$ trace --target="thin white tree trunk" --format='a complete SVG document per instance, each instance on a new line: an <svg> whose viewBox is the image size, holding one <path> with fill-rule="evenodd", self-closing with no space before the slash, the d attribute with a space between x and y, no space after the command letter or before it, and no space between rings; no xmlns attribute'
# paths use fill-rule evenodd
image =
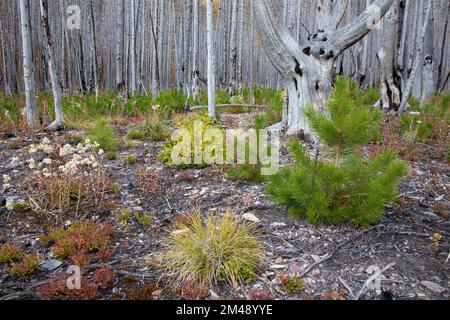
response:
<svg viewBox="0 0 450 320"><path fill-rule="evenodd" d="M210 117L216 118L215 93L215 59L214 36L214 0L207 0L207 40L208 62L208 112Z"/></svg>
<svg viewBox="0 0 450 320"><path fill-rule="evenodd" d="M25 112L29 126L35 126L38 124L35 94L34 81L34 73L32 51L30 8L29 0L20 0L21 27L22 37L22 50L23 58L24 80L26 100L26 105Z"/></svg>
<svg viewBox="0 0 450 320"><path fill-rule="evenodd" d="M131 75L130 84L130 92L132 96L136 93L137 88L136 79L137 81L136 68L136 5L135 0L129 0L131 1L130 5L131 15L131 28L130 51L130 64L131 72L130 77Z"/></svg>
<svg viewBox="0 0 450 320"><path fill-rule="evenodd" d="M199 95L199 70L198 66L199 54L199 0L193 0L193 55L192 87L192 96L195 101Z"/></svg>
<svg viewBox="0 0 450 320"><path fill-rule="evenodd" d="M123 68L124 63L123 59L124 49L124 37L125 31L124 33L125 17L125 0L118 0L117 6L118 14L117 25L117 29L118 35L117 33L116 56L116 89L121 90L124 85L124 66Z"/></svg>
<svg viewBox="0 0 450 320"><path fill-rule="evenodd" d="M3 27L1 19L0 20L0 45L2 49L1 54L2 54L3 72L3 80L5 93L8 98L11 94L10 86L8 78L7 64L6 60L4 34Z"/></svg>
<svg viewBox="0 0 450 320"><path fill-rule="evenodd" d="M232 3L231 25L230 42L230 70L229 89L229 93L231 98L235 95L236 85L236 77L237 55L237 39L236 35L237 29L238 7L238 0L233 0Z"/></svg>
<svg viewBox="0 0 450 320"><path fill-rule="evenodd" d="M56 66L54 60L53 48L53 44L51 36L48 15L48 0L40 0L41 20L44 32L46 52L47 59L48 63L49 73L52 85L52 89L54 101L55 113L55 121L47 128L52 130L59 128L63 125L63 115L61 102L62 100L61 89L61 85L58 78L56 71Z"/></svg>

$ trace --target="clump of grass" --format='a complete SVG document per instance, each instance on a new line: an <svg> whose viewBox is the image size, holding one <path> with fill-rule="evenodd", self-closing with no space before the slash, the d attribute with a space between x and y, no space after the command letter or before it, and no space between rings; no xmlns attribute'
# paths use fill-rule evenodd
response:
<svg viewBox="0 0 450 320"><path fill-rule="evenodd" d="M102 149L105 151L118 151L120 146L115 136L114 132L105 119L98 119L92 127L87 130L88 138L93 142L97 142L99 145L98 149Z"/></svg>
<svg viewBox="0 0 450 320"><path fill-rule="evenodd" d="M138 159L136 155L126 155L124 159L124 164L127 165L131 165L129 166L136 164L138 161Z"/></svg>
<svg viewBox="0 0 450 320"><path fill-rule="evenodd" d="M15 261L17 261L21 259L23 254L22 252L17 246L9 244L5 244L0 247L0 263L9 263Z"/></svg>
<svg viewBox="0 0 450 320"><path fill-rule="evenodd" d="M249 159L256 155L257 160L257 164L251 164L247 163L242 165L238 165L230 168L227 171L228 177L233 180L238 181L244 181L254 183L256 184L264 182L264 177L261 173L263 166L259 158L260 150L262 144L261 143L259 133L256 140L257 144L256 148L247 140L237 142L244 145L247 154L249 155ZM255 118L253 126L254 130L258 133L263 130L265 126L266 116L259 115ZM266 154L270 154L271 150L270 145L264 147Z"/></svg>
<svg viewBox="0 0 450 320"><path fill-rule="evenodd" d="M263 261L263 250L257 237L254 225L247 223L239 223L230 210L222 217L214 217L202 218L199 212L178 220L175 224L175 231L167 239L167 250L161 254L161 263L166 272L176 278L181 284L190 281L200 284L209 285L226 282L236 285L240 282L254 280L256 273L255 269Z"/></svg>
<svg viewBox="0 0 450 320"><path fill-rule="evenodd" d="M30 207L26 202L20 201L19 202L15 202L12 207L12 211L18 213L29 211Z"/></svg>
<svg viewBox="0 0 450 320"><path fill-rule="evenodd" d="M48 214L68 212L72 210L76 212L92 206L93 202L98 209L105 205L104 196L109 190L108 188L111 182L104 171L99 169L96 171L92 168L88 168L86 172L88 172L88 176L81 175L77 176L70 174L43 176L39 176L31 183L27 186L30 196L26 205L35 212L46 215Z"/></svg>
<svg viewBox="0 0 450 320"><path fill-rule="evenodd" d="M17 263L13 263L8 271L9 274L14 277L24 277L30 275L36 271L38 269L41 262L41 258L39 254L37 253L35 254L31 254L26 256L21 262Z"/></svg>
<svg viewBox="0 0 450 320"><path fill-rule="evenodd" d="M168 138L169 134L169 128L163 120L163 114L162 116L161 106L155 104L146 119L144 124L136 127L129 131L126 138L133 140L139 140L143 141L147 140L156 142L163 141Z"/></svg>

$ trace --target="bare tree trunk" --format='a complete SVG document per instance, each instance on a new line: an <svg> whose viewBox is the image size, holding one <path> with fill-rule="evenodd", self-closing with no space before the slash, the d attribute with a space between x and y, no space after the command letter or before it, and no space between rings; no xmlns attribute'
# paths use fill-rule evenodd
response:
<svg viewBox="0 0 450 320"><path fill-rule="evenodd" d="M2 54L3 72L3 80L5 93L7 97L11 97L11 91L9 82L8 77L7 65L6 60L4 34L3 27L1 19L0 20L0 45L2 49L1 54Z"/></svg>
<svg viewBox="0 0 450 320"><path fill-rule="evenodd" d="M214 20L213 22L214 14L214 0L207 0L207 40L208 62L208 108L209 116L216 119L215 92L215 69L214 34Z"/></svg>
<svg viewBox="0 0 450 320"><path fill-rule="evenodd" d="M250 0L250 12L251 10L250 16L251 14L250 23L250 35L251 41L249 57L250 66L249 77L250 77L249 84L249 94L250 104L255 104L254 89L254 71L255 73L254 66L254 41L255 37L254 22L254 13L252 0Z"/></svg>
<svg viewBox="0 0 450 320"><path fill-rule="evenodd" d="M35 126L38 124L35 94L34 81L34 73L32 51L30 8L29 0L20 0L21 25L22 39L23 66L24 74L24 78L26 101L26 105L25 112L29 126Z"/></svg>
<svg viewBox="0 0 450 320"><path fill-rule="evenodd" d="M198 66L199 54L199 0L193 0L193 55L192 87L192 96L195 101L199 95L199 70Z"/></svg>
<svg viewBox="0 0 450 320"><path fill-rule="evenodd" d="M339 5L332 9L328 17L319 20L319 25L322 24L324 29L319 30L306 42L300 45L292 37L286 27L279 25L273 15L266 0L254 0L254 8L261 39L265 50L274 66L283 76L286 85L288 100L288 109L282 123L275 126L271 129L282 129L286 128L289 135L299 134L304 135L312 133L303 112L305 106L312 105L320 111L325 111L325 105L329 98L331 91L333 72L333 66L335 59L347 49L359 41L371 31L373 24L378 22L385 14L395 0L376 0L373 4L378 10L366 10L350 24L337 30L339 24L347 6ZM325 4L321 5L328 8Z"/></svg>
<svg viewBox="0 0 450 320"><path fill-rule="evenodd" d="M421 101L421 105L423 105L425 101L429 99L434 92L436 92L436 80L434 76L434 66L435 66L433 53L434 51L434 6L436 2L432 3L434 4L430 4L430 13L427 21L425 21L425 24L428 24L429 31L425 39L424 50L424 59L422 75L422 86Z"/></svg>
<svg viewBox="0 0 450 320"><path fill-rule="evenodd" d="M117 30L118 34L117 34L116 57L116 89L121 90L124 85L124 76L123 67L124 63L123 59L124 49L124 39L125 31L124 33L125 19L125 0L118 0L118 4L117 9L118 9Z"/></svg>
<svg viewBox="0 0 450 320"><path fill-rule="evenodd" d="M149 13L153 43L152 66L152 93L153 99L159 94L160 90L160 78L159 55L159 41L157 36L157 32L156 28L157 28L156 20L155 20L158 16L158 7L155 0L154 10L154 14L151 12Z"/></svg>
<svg viewBox="0 0 450 320"><path fill-rule="evenodd" d="M405 86L401 103L399 109L399 114L401 115L407 110L408 106L408 100L411 95L411 91L413 86L416 79L416 75L419 65L422 60L423 56L423 49L425 37L427 33L428 20L434 0L427 1L425 18L421 34L419 39L416 57L415 58L410 76Z"/></svg>
<svg viewBox="0 0 450 320"><path fill-rule="evenodd" d="M230 97L233 97L235 95L236 83L236 74L237 52L237 43L236 38L237 26L238 0L233 0L232 3L231 27L230 46L230 59L231 63L230 68L229 91Z"/></svg>
<svg viewBox="0 0 450 320"><path fill-rule="evenodd" d="M88 13L90 26L89 33L90 31L92 49L91 47L92 59L92 65L94 81L94 90L97 98L99 95L100 88L99 81L99 72L98 63L97 48L96 29L96 25L95 21L94 14L93 0L85 0L88 1Z"/></svg>
<svg viewBox="0 0 450 320"><path fill-rule="evenodd" d="M130 51L130 66L131 70L130 77L131 75L130 84L130 93L132 97L136 93L137 87L136 82L137 78L136 71L136 5L135 0L130 0L131 2L130 8L131 12L131 24L130 28L131 28Z"/></svg>
<svg viewBox="0 0 450 320"><path fill-rule="evenodd" d="M238 90L238 94L242 96L243 90L243 86L242 71L243 65L242 67L243 55L243 44L244 22L244 12L245 4L244 0L239 1L239 8L238 13L239 21L237 31L238 40L239 48L239 52L237 58L237 68L236 72L237 74Z"/></svg>
<svg viewBox="0 0 450 320"><path fill-rule="evenodd" d="M40 0L41 20L44 32L46 52L50 78L51 79L53 96L54 97L55 117L55 121L47 128L53 130L59 128L63 125L63 115L61 101L62 100L61 93L61 85L58 78L56 71L56 66L54 60L53 48L53 44L51 36L48 15L48 4L47 0Z"/></svg>

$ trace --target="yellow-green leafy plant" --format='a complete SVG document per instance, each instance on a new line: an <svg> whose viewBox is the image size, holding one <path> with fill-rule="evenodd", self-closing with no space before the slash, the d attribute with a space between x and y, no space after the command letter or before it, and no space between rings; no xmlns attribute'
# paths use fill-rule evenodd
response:
<svg viewBox="0 0 450 320"><path fill-rule="evenodd" d="M202 138L202 142L198 141L198 137L204 137L206 131L216 127L216 121L204 113L194 113L183 118L176 123L176 130L184 130L190 134L191 147L189 155L181 154L179 156L189 158L189 163L179 165L179 167L185 168L194 167L205 167L203 155L205 154L205 150L213 143ZM176 165L172 158L172 152L174 148L180 141L173 141L170 137L166 142L163 148L163 151L158 154L158 159L170 166ZM201 124L202 132L194 132L195 130L196 124ZM195 159L200 156L202 160L201 163L196 163ZM195 145L201 143L200 150L196 150ZM199 152L202 154L195 154Z"/></svg>
<svg viewBox="0 0 450 320"><path fill-rule="evenodd" d="M166 239L166 248L160 257L161 263L167 274L175 278L181 284L190 281L200 284L209 285L225 282L237 285L241 282L254 280L256 273L256 269L264 259L263 250L255 229L255 225L245 222L239 222L230 210L223 216L202 218L199 212L187 216L175 222L174 230Z"/></svg>

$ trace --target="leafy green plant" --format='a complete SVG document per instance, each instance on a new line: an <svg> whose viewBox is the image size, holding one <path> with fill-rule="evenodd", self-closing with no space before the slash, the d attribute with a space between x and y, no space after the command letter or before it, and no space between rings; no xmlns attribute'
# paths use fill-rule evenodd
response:
<svg viewBox="0 0 450 320"><path fill-rule="evenodd" d="M134 215L134 219L143 227L147 228L151 226L155 221L154 217L149 214L150 213L142 212L144 213L135 212Z"/></svg>
<svg viewBox="0 0 450 320"><path fill-rule="evenodd" d="M184 168L197 167L205 167L206 165L203 161L203 155L205 150L211 143L202 139L201 146L202 163L195 164L196 152L195 144L201 142L196 141L196 137L194 134L196 124L201 122L202 132L195 133L203 136L208 129L215 128L216 121L204 113L194 113L182 118L176 125L176 129L188 132L190 135L191 146L189 155L180 154L180 157L185 157L190 159L187 163L181 164L177 166ZM180 141L172 141L172 139L168 139L163 147L163 151L158 154L158 159L170 166L176 165L172 158L172 152L174 148Z"/></svg>
<svg viewBox="0 0 450 320"><path fill-rule="evenodd" d="M267 191L276 201L287 207L291 215L298 218L306 218L313 224L326 223L337 224L347 222L351 222L360 227L367 227L377 222L383 214L385 205L395 200L397 194L396 190L402 177L407 173L407 166L390 151L386 151L368 160L364 160L355 150L357 146L367 143L377 134L379 114L369 112L369 106L360 105L359 95L347 92L355 88L345 79L339 78L328 107L329 116L323 115L311 108L305 112L312 128L327 148L327 154L332 159L312 159L298 140L293 140L290 147L295 164L289 167L284 168L276 175L270 178Z"/></svg>
<svg viewBox="0 0 450 320"><path fill-rule="evenodd" d="M118 151L120 146L115 136L114 132L105 119L98 119L93 126L89 129L87 133L88 137L92 142L96 142L100 145L98 149L102 149L105 151Z"/></svg>
<svg viewBox="0 0 450 320"><path fill-rule="evenodd" d="M248 223L239 223L233 215L230 210L224 217L210 217L203 219L198 212L176 222L172 234L167 237L167 244L166 251L161 254L161 263L166 272L177 279L179 284L189 282L207 285L216 284L224 281L236 285L240 282L254 279L256 267L263 261L263 251L260 243L256 235L255 226Z"/></svg>

